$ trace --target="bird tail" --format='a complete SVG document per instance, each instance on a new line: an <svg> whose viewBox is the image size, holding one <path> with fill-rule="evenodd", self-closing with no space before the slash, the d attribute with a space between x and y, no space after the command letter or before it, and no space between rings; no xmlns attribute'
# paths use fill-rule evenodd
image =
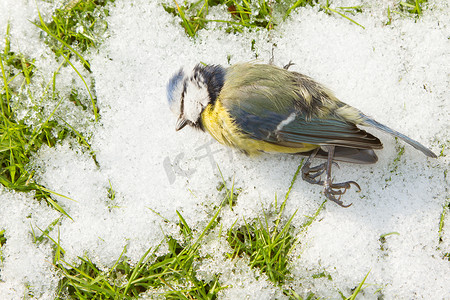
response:
<svg viewBox="0 0 450 300"><path fill-rule="evenodd" d="M361 113L361 114L363 118L363 123L370 126L374 127L380 130L390 134L401 139L412 146L418 150L419 150L429 157L436 158L436 154L426 147L418 142L408 137L403 134L388 127Z"/></svg>

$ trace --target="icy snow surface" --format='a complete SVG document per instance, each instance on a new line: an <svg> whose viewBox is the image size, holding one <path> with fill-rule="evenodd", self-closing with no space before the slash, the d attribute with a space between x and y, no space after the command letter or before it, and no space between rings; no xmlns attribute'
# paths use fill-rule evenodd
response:
<svg viewBox="0 0 450 300"><path fill-rule="evenodd" d="M127 257L136 262L147 249L160 243L165 233L177 235L177 227L163 221L155 212L172 221L177 221L176 209L195 228L204 228L222 199L217 190L221 180L217 165L230 186L234 177L236 188L242 189L233 211L223 208L222 221L224 231L234 223L263 216L263 210L273 205L276 193L282 199L300 162L300 157L285 155L267 155L251 158L220 145L208 135L188 128L175 132L175 119L167 105L165 85L172 74L183 65L193 65L199 62L225 65L254 60L269 62L273 48L274 64L281 66L294 61L291 69L309 75L332 89L341 100L360 109L377 120L427 145L438 155L444 149L439 159L429 159L419 152L385 134L369 129L385 143L377 164L364 166L341 163L334 171L335 180L357 180L363 190L359 193L349 190L342 201L354 204L346 210L329 201L316 221L311 225L292 255L291 270L294 279L290 286L303 297L311 291L325 298L339 298L339 290L348 296L370 270L366 283L370 284L361 297L375 300L379 288L386 299L450 299L450 262L442 257L450 248L450 219L447 213L444 230L439 234L440 215L449 200L450 58L450 7L447 1L433 0L419 20L395 16L392 25L386 27L388 5L395 1L332 1L335 6L365 5L364 12L352 16L364 29L335 14L330 16L316 8L301 8L274 30L228 34L219 28L201 31L195 41L187 37L177 19L165 12L159 1L117 0L110 11L108 37L100 49L88 57L92 67L101 119L87 131L93 131L91 143L99 165L95 165L90 155L65 143L53 148L42 148L33 161L39 182L48 188L73 199L55 197L73 219L63 218L59 227L60 239L67 261L76 263L77 257L86 255L101 268L110 268L127 244ZM29 196L0 190L0 230L5 228L7 241L2 250L4 260L0 265L0 299L19 298L29 289L39 298L51 299L59 277L51 264L53 258L50 244L32 244L31 228L45 228L58 217L57 213ZM222 272L221 284L233 286L221 293L222 299L271 299L283 297L281 291L256 270L249 268L245 260L232 263L221 254L229 250L224 239L207 242L203 250L213 258L200 266L199 277ZM7 20L11 23L12 49L34 57L39 70L55 70L57 65L40 38L38 29L29 22L37 17L34 1L2 0L0 4L0 45L3 49ZM320 188L298 179L287 202L285 215L290 216L298 209L293 225L298 228L325 200ZM83 86L76 74L67 72L67 82L60 87L70 92L71 84ZM48 17L54 7L43 1L38 2L41 13ZM110 185L117 192L113 204L107 196ZM405 145L405 152L396 163L398 147ZM314 276L323 272L333 279ZM54 230L49 234L56 239L58 231Z"/></svg>

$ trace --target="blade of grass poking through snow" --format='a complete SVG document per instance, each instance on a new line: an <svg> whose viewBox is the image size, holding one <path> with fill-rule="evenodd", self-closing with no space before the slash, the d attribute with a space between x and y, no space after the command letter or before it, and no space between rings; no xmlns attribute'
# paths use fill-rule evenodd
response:
<svg viewBox="0 0 450 300"><path fill-rule="evenodd" d="M53 262L54 265L62 258L65 253L65 250L61 247L60 242L60 228L58 225L58 233L56 245L54 252L55 251Z"/></svg>
<svg viewBox="0 0 450 300"><path fill-rule="evenodd" d="M77 202L77 201L71 198L66 196L53 191L48 189L40 185L35 188L41 191L56 195L57 196L67 199L72 201Z"/></svg>
<svg viewBox="0 0 450 300"><path fill-rule="evenodd" d="M281 216L283 212L286 205L286 202L292 189L294 184L303 165L304 159L303 157L292 179L289 187L279 211L276 223L276 225L277 227L280 221L281 217Z"/></svg>
<svg viewBox="0 0 450 300"><path fill-rule="evenodd" d="M200 246L200 242L204 237L208 231L214 227L214 223L216 223L217 218L222 209L222 207L218 207L217 211L213 217L211 219L200 235L197 239L194 244L197 248L198 247Z"/></svg>
<svg viewBox="0 0 450 300"><path fill-rule="evenodd" d="M80 145L81 144L85 146L90 150L91 150L91 146L87 141L83 135L72 126L66 121L60 117L58 115L58 119L62 121L62 122L66 124L66 126L70 128L74 134L78 137L79 141L80 139L81 141Z"/></svg>
<svg viewBox="0 0 450 300"><path fill-rule="evenodd" d="M293 5L289 7L289 8L286 12L283 18L284 21L289 15L290 15L292 11L298 7L302 7L307 5L308 4L312 6L313 6L316 1L312 0L297 0Z"/></svg>
<svg viewBox="0 0 450 300"><path fill-rule="evenodd" d="M365 29L365 27L344 14L345 13L342 13L336 9L330 7L330 5L329 0L327 0L326 5L321 5L321 8L325 10L329 15L331 11L332 12L335 13L339 15L353 23L359 26L364 29ZM359 8L360 10L360 7L344 7L339 9L346 9L353 8L351 9Z"/></svg>
<svg viewBox="0 0 450 300"><path fill-rule="evenodd" d="M303 222L302 228L306 228L310 226L314 221L317 217L324 207L327 200L326 200L322 202L322 203L316 211L313 216L307 216L308 220L304 223Z"/></svg>
<svg viewBox="0 0 450 300"><path fill-rule="evenodd" d="M177 209L176 212L180 220L180 227L182 231L184 236L190 236L192 235L192 231L190 227L189 226L186 221L179 212Z"/></svg>
<svg viewBox="0 0 450 300"><path fill-rule="evenodd" d="M271 282L278 286L282 286L289 274L288 262L289 260L289 254L296 240L290 232L291 228L291 223L295 215L295 212L282 228L271 228L267 214L264 215L264 222L260 218L250 223L244 220L245 226L238 229L231 229L228 233L227 239L233 249L233 253L231 257L237 257L245 254L250 258L249 266L253 268L257 268L266 274Z"/></svg>
<svg viewBox="0 0 450 300"><path fill-rule="evenodd" d="M281 216L284 210L287 200L303 164L303 159L295 173L289 187L284 200L279 210L272 226L268 214L264 211L264 220L259 218L253 222L248 222L244 220L245 226L235 229L235 223L228 232L227 240L233 249L233 252L230 257L236 257L245 254L249 256L250 260L249 264L252 268L257 267L268 276L269 280L278 286L282 286L289 274L289 270L288 266L290 254L297 243L297 239L291 233L292 228L291 224L297 212L296 210L285 223L281 228ZM290 294L286 290L285 295Z"/></svg>
<svg viewBox="0 0 450 300"><path fill-rule="evenodd" d="M4 59L11 62L16 55L10 52L7 46L3 55L0 55L0 67L2 71L2 76L4 84L3 88L5 94L0 95L1 99L0 103L2 110L2 118L0 126L2 129L0 144L0 151L2 158L2 171L0 174L0 183L9 188L21 191L39 190L39 186L31 182L32 180L33 172L29 172L26 167L29 162L30 152L39 148L45 136L39 136L39 141L35 142L38 134L31 132L29 128L21 122L17 123L15 120L15 114L10 105L9 100L11 96L7 75L5 70ZM66 212L50 198L45 197L47 203L62 213L68 216ZM9 38L7 35L7 44L9 44ZM35 198L39 198L38 193Z"/></svg>
<svg viewBox="0 0 450 300"><path fill-rule="evenodd" d="M95 101L87 84L84 78L77 69L70 61L68 57L63 54L62 55L66 61L74 70L81 79L83 82L89 94L91 101L95 118L95 121L98 121L98 114L97 107Z"/></svg>
<svg viewBox="0 0 450 300"><path fill-rule="evenodd" d="M4 258L3 259L2 247L6 242L7 240L4 235L5 233L5 229L1 230L0 231L0 264L1 262L0 266L0 270L3 266Z"/></svg>
<svg viewBox="0 0 450 300"><path fill-rule="evenodd" d="M439 241L438 239L439 244L443 242L443 233L444 223L447 215L450 208L450 195L447 202L447 203L444 204L442 210L440 217L439 224L438 235ZM444 257L449 255L450 249L447 249L447 253L444 253ZM445 171L444 176L447 176L446 173Z"/></svg>
<svg viewBox="0 0 450 300"><path fill-rule="evenodd" d="M240 189L237 189L236 193L234 188L235 182L234 176L233 179L232 185L231 189L228 189L227 185L220 168L218 164L217 163L217 167L221 176L222 181L222 185L217 189L220 191L224 188L225 188L226 194L224 199L226 200L224 201L228 200L228 203L231 210L233 210L233 208L232 208L235 204L237 197L240 191Z"/></svg>
<svg viewBox="0 0 450 300"><path fill-rule="evenodd" d="M300 240L292 233L294 229L292 222L297 212L296 210L283 225L281 216L285 208L287 200L300 171L304 160L302 160L295 173L292 179L284 200L279 209L276 210L276 218L273 220L270 212L264 212L264 219L258 218L251 223L244 219L244 227L236 228L237 219L227 234L227 240L234 252L227 254L229 258L234 259L245 254L250 260L249 265L259 269L266 274L271 282L282 288L284 294L294 299L300 299L293 290L283 287L290 276L289 266L290 256ZM299 228L302 232L309 227L323 208L326 200L319 207L313 216ZM275 197L275 208L277 206ZM311 298L315 296L311 294Z"/></svg>
<svg viewBox="0 0 450 300"><path fill-rule="evenodd" d="M43 123L39 125L41 125L34 128L31 138L27 143L29 146L33 145L36 139L42 132L42 128L43 128L48 124L50 120L54 115L64 99L65 98L61 98L53 110ZM55 94L55 88L56 84L55 80L56 72L54 72L53 77L53 98Z"/></svg>
<svg viewBox="0 0 450 300"><path fill-rule="evenodd" d="M207 0L199 0L198 2L193 4L192 8L196 6L198 4L203 1L203 4L201 8L197 12L195 16L196 17L191 18L193 23L195 24L194 33L195 34L200 29L205 27L205 23L208 21L205 18L208 13L209 1Z"/></svg>
<svg viewBox="0 0 450 300"><path fill-rule="evenodd" d="M53 241L55 244L55 242L49 235L50 232L53 231L53 230L56 225L60 221L61 217L59 217L49 224L45 230L40 229L37 225L35 225L37 229L38 229L43 233L39 236L36 236L33 227L31 223L30 225L32 230L33 236L33 242L39 244L40 242L41 244L44 239L44 237L46 237Z"/></svg>
<svg viewBox="0 0 450 300"><path fill-rule="evenodd" d="M145 207L148 209L158 216L166 222L168 223L172 222L170 220L166 218L158 212L155 210L149 207Z"/></svg>
<svg viewBox="0 0 450 300"><path fill-rule="evenodd" d="M371 271L369 271L361 282L350 297L346 298L346 300L355 300L357 296L360 292L361 291L365 281L366 281L367 278L370 272Z"/></svg>
<svg viewBox="0 0 450 300"><path fill-rule="evenodd" d="M422 4L423 4L429 1L426 0L407 0L406 2L402 1L399 4L400 9L403 11L409 12L411 14L415 14L417 18L418 17L422 14Z"/></svg>
<svg viewBox="0 0 450 300"><path fill-rule="evenodd" d="M180 220L178 224L185 241L184 245L179 244L176 240L166 235L163 242L167 244L170 252L157 258L155 254L159 246L149 256L150 249L143 255L131 273L125 269L122 272L128 277L128 281L124 288L123 295L136 297L146 289L161 290L161 287L167 287L167 291L161 291L161 295L169 299L214 299L221 288L217 279L207 283L197 279L195 274L194 265L200 258L198 251L201 242L205 235L214 227L221 209L218 210L201 233L198 238L193 241L192 230L184 218L181 213L177 212ZM126 267L126 264L121 263L118 268ZM150 265L149 260L155 260Z"/></svg>
<svg viewBox="0 0 450 300"><path fill-rule="evenodd" d="M181 19L182 19L182 22L186 31L190 37L194 37L196 33L196 30L191 27L191 22L188 20L187 19L183 8L179 6L177 2L175 1L174 1L177 8L177 10Z"/></svg>
<svg viewBox="0 0 450 300"><path fill-rule="evenodd" d="M8 123L6 119L6 116L10 114L10 107L9 102L10 98L9 91L9 87L7 77L6 75L2 57L0 54L0 66L2 74L2 78L4 82L4 86L3 86L2 90L5 90L6 105L6 109L4 106L4 101L0 101L3 119L4 119L4 124L7 125Z"/></svg>
<svg viewBox="0 0 450 300"><path fill-rule="evenodd" d="M4 238L5 230L5 229L1 230L0 231L0 248L4 243L5 245L6 240L5 236Z"/></svg>
<svg viewBox="0 0 450 300"><path fill-rule="evenodd" d="M125 246L119 257L111 268L106 272L100 270L86 257L79 257L81 262L76 267L70 264L61 259L55 262L56 266L62 271L63 276L59 283L58 299L70 297L72 299L103 299L107 298L118 299L131 299L137 297L150 287L145 285L151 281L152 284L157 281L157 277L166 274L153 274L152 265L148 264L149 260L153 257L159 246L154 249L151 255L148 255L153 248L149 248L141 258L137 264L131 265L124 257L128 247Z"/></svg>
<svg viewBox="0 0 450 300"><path fill-rule="evenodd" d="M73 221L73 220L69 214L55 201L47 194L54 194L54 195L62 197L72 201L76 201L64 195L63 195L52 191L45 188L44 187L37 184L34 184L34 189L41 192L40 197L44 198L47 203L57 211L58 211L66 216Z"/></svg>
<svg viewBox="0 0 450 300"><path fill-rule="evenodd" d="M234 0L231 5L229 3L228 9L232 17L239 20L239 24L243 27L253 28L258 27L264 28L269 30L273 29L273 24L272 7L267 1L263 0L258 2L257 9L254 8L254 4L252 5L251 1L244 1L241 3Z"/></svg>

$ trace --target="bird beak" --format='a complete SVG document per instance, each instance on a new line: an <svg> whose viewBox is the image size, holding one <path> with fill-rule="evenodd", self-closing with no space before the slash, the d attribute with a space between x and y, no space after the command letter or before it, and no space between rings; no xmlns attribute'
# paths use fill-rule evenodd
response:
<svg viewBox="0 0 450 300"><path fill-rule="evenodd" d="M178 131L184 128L188 123L188 121L187 120L182 117L184 116L180 116L178 120L177 121L175 130Z"/></svg>

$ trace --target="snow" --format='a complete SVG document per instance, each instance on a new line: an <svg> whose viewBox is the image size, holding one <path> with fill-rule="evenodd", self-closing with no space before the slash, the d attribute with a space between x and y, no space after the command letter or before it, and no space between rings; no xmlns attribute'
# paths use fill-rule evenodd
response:
<svg viewBox="0 0 450 300"><path fill-rule="evenodd" d="M370 270L362 298L373 299L381 293L385 299L450 299L450 262L442 257L450 248L450 220L447 214L439 243L439 222L443 207L449 200L450 60L449 22L450 6L446 1L431 1L420 19L402 18L394 14L391 26L385 26L387 6L394 1L333 1L334 6L364 5L364 12L352 16L364 29L336 15L328 15L316 8L300 8L274 30L226 34L219 24L211 24L211 30L201 30L195 41L186 36L177 19L165 12L159 1L118 1L111 7L106 40L100 48L89 55L93 77L101 118L97 124L80 120L93 118L65 103L61 109L71 116L66 120L80 132L92 134L90 142L99 165L73 141L68 140L53 148L43 147L33 160L37 181L49 189L72 199L54 197L73 219L63 218L59 226L60 244L65 249L65 261L76 263L78 256L86 255L101 269L111 267L126 245L128 259L137 262L147 249L159 245L165 234L178 235L177 228L160 217L177 222L177 209L192 227L202 231L222 199L216 188L222 181L217 164L230 187L233 180L241 191L233 211L225 207L220 215L223 229L263 216L265 210L283 197L300 162L299 156L267 155L251 158L220 145L208 135L188 128L175 132L176 117L170 112L166 97L166 82L183 65L192 66L199 62L224 65L255 60L270 62L273 48L274 64L281 66L294 61L291 69L309 75L334 90L338 98L391 127L430 147L437 154L444 153L436 159L428 159L423 154L383 133L371 130L385 145L376 165L362 166L342 163L332 171L337 181L356 180L362 188L361 192L348 191L342 200L353 205L346 210L328 201L316 221L310 226L292 255L290 268L294 279L289 285L302 297L311 291L324 298L338 298L340 291L348 296ZM42 299L53 299L59 275L52 265L52 251L50 243L33 243L31 227L37 235L59 217L55 211L27 195L0 189L0 230L5 229L7 241L2 250L4 260L0 267L0 294L2 299L16 299L29 292ZM232 299L244 295L249 299L271 299L283 297L281 291L257 270L249 268L245 258L232 262L222 255L227 249L225 239L206 241L204 256L210 255L199 268L199 276L206 278L212 274L221 274L221 284L233 286L221 292L221 299ZM42 93L43 84L50 79L59 64L39 37L39 30L28 21L37 18L34 2L3 0L0 4L0 48L3 48L7 20L11 25L11 49L34 58L42 82L32 88L36 94ZM298 229L324 200L320 188L299 180L294 185L286 206L285 216L289 217L298 209L292 224ZM56 82L62 95L68 95L74 86L83 91L83 85L77 74L68 67L61 70ZM47 19L56 6L37 0L41 14ZM395 162L399 146L405 146L405 153ZM110 186L116 193L113 201L107 196ZM392 231L399 234L388 235L383 242L379 237ZM323 272L331 277L312 278ZM58 231L53 229L49 235L56 239ZM215 19L221 16L220 11L214 10ZM55 106L49 106L48 115Z"/></svg>

